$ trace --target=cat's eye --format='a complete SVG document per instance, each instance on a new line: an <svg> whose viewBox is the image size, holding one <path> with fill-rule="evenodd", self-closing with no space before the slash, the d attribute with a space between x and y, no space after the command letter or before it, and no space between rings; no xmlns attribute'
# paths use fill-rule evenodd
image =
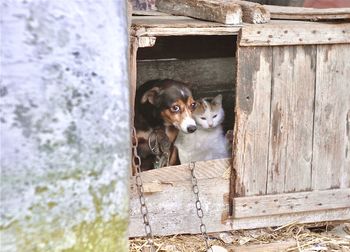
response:
<svg viewBox="0 0 350 252"><path fill-rule="evenodd" d="M205 120L207 119L204 117L200 117L200 119Z"/></svg>
<svg viewBox="0 0 350 252"><path fill-rule="evenodd" d="M214 118L218 117L217 116L217 114L212 117Z"/></svg>
<svg viewBox="0 0 350 252"><path fill-rule="evenodd" d="M174 105L170 108L171 112L176 113L180 111L180 107L178 105Z"/></svg>

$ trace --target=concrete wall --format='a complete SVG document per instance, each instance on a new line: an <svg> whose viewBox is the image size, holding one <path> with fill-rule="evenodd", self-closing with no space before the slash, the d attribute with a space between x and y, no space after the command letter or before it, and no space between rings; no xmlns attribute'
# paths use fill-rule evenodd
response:
<svg viewBox="0 0 350 252"><path fill-rule="evenodd" d="M100 251L127 251L127 241L126 234L128 213L128 178L130 145L127 58L127 31L126 2L121 0L96 1L92 0L62 0L58 1L46 0L37 1L3 0L1 4L1 72L0 95L1 155L1 212L0 221L1 251Z"/></svg>

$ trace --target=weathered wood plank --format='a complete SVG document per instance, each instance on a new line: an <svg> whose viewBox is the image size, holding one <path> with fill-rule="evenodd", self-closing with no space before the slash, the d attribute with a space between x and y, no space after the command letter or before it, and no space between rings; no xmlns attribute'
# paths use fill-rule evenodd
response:
<svg viewBox="0 0 350 252"><path fill-rule="evenodd" d="M146 10L148 11L142 10L133 10L132 13L133 16L168 16L169 18L169 14L153 10Z"/></svg>
<svg viewBox="0 0 350 252"><path fill-rule="evenodd" d="M272 56L272 52L271 48L265 47L240 47L237 52L238 61L237 72L236 103L234 134L233 161L233 165L237 172L236 193L241 196L246 195L250 195L265 194L266 190L267 172L268 150L270 111L271 84Z"/></svg>
<svg viewBox="0 0 350 252"><path fill-rule="evenodd" d="M189 164L183 164L181 165L165 167L161 169L155 169L143 172L142 173L142 179L144 183L153 183L153 182L169 184L180 181L190 181L191 177L190 171ZM226 180L228 176L227 173L230 168L231 159L218 159L216 160L200 161L196 163L195 167L196 171L196 177L203 180L207 179L218 178L224 177Z"/></svg>
<svg viewBox="0 0 350 252"><path fill-rule="evenodd" d="M312 172L312 188L317 189L340 188L350 188L350 81L350 44L344 44L342 45L323 45L317 46L317 69L316 76L317 80L316 89L315 117L313 153Z"/></svg>
<svg viewBox="0 0 350 252"><path fill-rule="evenodd" d="M232 56L229 58L193 59L179 60L170 59L158 60L152 60L138 61L137 66L138 70L137 75L137 87L149 80L156 79L163 79L167 78L180 80L192 84L191 89L197 93L201 91L200 89L207 92L212 91L216 92L221 91L233 90L233 84L235 81L236 68L234 64L235 60Z"/></svg>
<svg viewBox="0 0 350 252"><path fill-rule="evenodd" d="M350 39L350 23L340 23L336 24L288 21L283 22L279 21L280 22L271 22L267 24L255 25L249 25L243 26L240 34L239 45L242 46L267 46L296 45L319 44L328 44L349 43Z"/></svg>
<svg viewBox="0 0 350 252"><path fill-rule="evenodd" d="M128 59L129 65L129 92L130 112L130 121L131 119L130 125L134 126L134 114L136 90L137 64L137 58L138 42L138 38L131 36L129 38L129 55L128 53L129 61ZM135 167L131 166L130 174L135 174L136 172Z"/></svg>
<svg viewBox="0 0 350 252"><path fill-rule="evenodd" d="M313 129L313 106L314 102L316 46L282 46L280 47L273 47L273 67L270 128L267 194L310 190L311 186L311 173L312 151Z"/></svg>
<svg viewBox="0 0 350 252"><path fill-rule="evenodd" d="M156 41L156 37L138 37L138 47L140 48L149 47L153 47L155 45Z"/></svg>
<svg viewBox="0 0 350 252"><path fill-rule="evenodd" d="M234 218L245 218L263 216L268 216L292 213L307 212L325 210L333 209L350 208L350 191L349 187L344 189L337 189L321 191L316 191L292 193L286 193L273 195L242 197L234 198L235 210L235 214Z"/></svg>
<svg viewBox="0 0 350 252"><path fill-rule="evenodd" d="M308 8L287 6L267 5L263 5L271 14L271 19L282 19L305 20L309 20L314 21L323 20L346 19L350 19L350 8L336 8L324 9Z"/></svg>
<svg viewBox="0 0 350 252"><path fill-rule="evenodd" d="M327 221L344 220L350 220L350 208L346 208L329 210L315 211L296 213L291 212L288 214L279 215L263 216L248 218L234 219L232 223L232 229L236 230L243 229L249 229L267 227L282 226L291 223L311 223Z"/></svg>
<svg viewBox="0 0 350 252"><path fill-rule="evenodd" d="M195 35L236 35L240 29L242 25L228 26L218 23L199 20L187 17L179 16L132 16L132 23L131 34L136 37L145 36L172 36Z"/></svg>
<svg viewBox="0 0 350 252"><path fill-rule="evenodd" d="M195 198L192 189L190 170L188 164L147 171L142 173L142 179L148 190L150 184L158 184L153 191L147 191L146 201L149 213L150 222L152 226L153 234L159 235L181 233L199 233L199 220L196 213ZM198 182L199 194L204 214L204 221L209 229L213 231L217 231L225 229L225 225L221 223L221 217L226 206L224 202L223 195L229 192L229 183L230 159L224 159L210 161L196 162L195 172ZM131 193L130 216L129 235L134 236L143 235L143 231L138 198L136 191L134 177L131 182Z"/></svg>
<svg viewBox="0 0 350 252"><path fill-rule="evenodd" d="M158 0L156 4L157 7L160 11L176 15L190 16L191 17L217 22L225 24L242 24L242 12L241 7L237 4L230 2L225 2L213 0Z"/></svg>
<svg viewBox="0 0 350 252"><path fill-rule="evenodd" d="M137 58L138 42L138 38L132 36L130 37L129 58L129 79L130 89L129 89L131 113L131 117L130 117L132 121L131 125L133 125L134 115L134 104L136 92L136 87L137 67Z"/></svg>
<svg viewBox="0 0 350 252"><path fill-rule="evenodd" d="M244 229L284 225L291 222L298 222L302 223L322 221L339 220L350 219L350 207L336 209L294 213L292 208L289 213L266 216L255 216L247 218L234 218L233 220L223 219L228 210L227 201L223 196L228 194L229 188L229 181L228 176L230 168L230 159L216 160L205 162L197 162L196 169L201 201L204 212L204 221L206 224L208 232L217 232L231 230ZM190 173L188 165L181 165L143 172L142 176L146 191L146 201L149 212L149 216L152 229L154 235L166 235L186 233L199 233L199 222L196 212L193 192L190 177ZM134 177L131 181L130 219L129 232L129 236L143 236L144 232L140 210L139 200L136 191ZM285 194L280 196L286 201L304 202L302 199L287 199ZM329 197L323 197L323 201L317 203L328 204ZM236 206L238 208L235 212L239 215L242 208L238 203ZM270 195L272 202L268 204L275 204L275 197ZM343 200L342 202L345 206L349 201ZM252 199L254 197L244 197L241 199ZM250 204L255 204L255 201L249 200ZM289 205L284 204L286 211ZM260 196L255 198L260 200ZM309 208L313 207L310 203Z"/></svg>
<svg viewBox="0 0 350 252"><path fill-rule="evenodd" d="M242 13L242 18L243 22L247 23L258 24L268 23L270 20L270 14L269 10L262 5L257 3L245 1L233 1L231 0L231 2L235 2L241 6L243 14Z"/></svg>

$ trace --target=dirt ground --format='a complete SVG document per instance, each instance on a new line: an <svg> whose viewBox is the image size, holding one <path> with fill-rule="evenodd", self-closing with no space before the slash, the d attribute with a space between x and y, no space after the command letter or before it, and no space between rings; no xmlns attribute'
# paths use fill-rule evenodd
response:
<svg viewBox="0 0 350 252"><path fill-rule="evenodd" d="M269 228L249 230L244 230L209 234L210 239L209 241L210 245L218 245L224 247L229 251L242 252L264 251L269 252L285 251L289 252L300 251L306 252L317 251L333 251L350 252L350 220L345 222L328 222L313 224L301 224L293 223L280 227ZM205 245L204 241L201 235L173 235L175 236L157 237L154 238L154 243L157 251L161 252L165 251L178 252L196 252L207 251ZM142 238L131 238L129 251L134 252L141 251L142 247L146 244L146 239Z"/></svg>

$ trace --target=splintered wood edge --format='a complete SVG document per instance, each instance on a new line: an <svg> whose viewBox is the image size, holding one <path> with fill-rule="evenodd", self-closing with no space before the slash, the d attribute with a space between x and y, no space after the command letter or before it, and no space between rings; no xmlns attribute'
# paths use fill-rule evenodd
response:
<svg viewBox="0 0 350 252"><path fill-rule="evenodd" d="M244 23L259 24L267 23L269 22L271 17L270 12L269 10L262 5L258 3L242 1L234 1L241 6L243 14L242 18Z"/></svg>

